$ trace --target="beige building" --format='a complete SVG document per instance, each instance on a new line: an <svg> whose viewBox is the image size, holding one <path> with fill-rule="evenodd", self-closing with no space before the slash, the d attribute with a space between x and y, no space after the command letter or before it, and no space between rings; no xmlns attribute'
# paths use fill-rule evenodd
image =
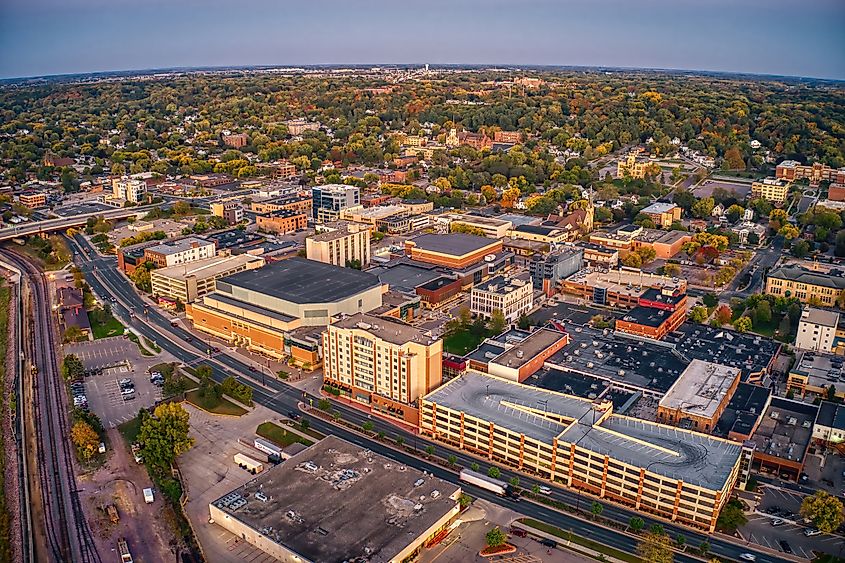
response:
<svg viewBox="0 0 845 563"><path fill-rule="evenodd" d="M442 378L442 340L432 338L419 329L394 319L366 314L355 314L328 326L323 336L324 364L324 382L344 390L351 399L388 415L417 425L418 421L415 400L441 385Z"/></svg>
<svg viewBox="0 0 845 563"><path fill-rule="evenodd" d="M787 180L769 177L752 183L751 194L751 198L761 198L774 203L781 203L785 202L789 188L791 184Z"/></svg>
<svg viewBox="0 0 845 563"><path fill-rule="evenodd" d="M518 320L521 315L530 311L533 305L533 286L530 280L524 280L515 278L509 279L502 276L497 276L485 282L473 286L471 293L471 299L470 312L490 318L492 313L497 310L501 311L507 321L512 322Z"/></svg>
<svg viewBox="0 0 845 563"><path fill-rule="evenodd" d="M834 349L837 330L840 315L837 311L805 307L802 312L798 327L795 343L796 348L814 351L832 353Z"/></svg>
<svg viewBox="0 0 845 563"><path fill-rule="evenodd" d="M828 307L834 307L845 291L845 277L840 274L823 272L817 269L808 269L796 264L786 264L771 270L767 275L764 293L770 295L798 298L803 303L808 303ZM819 267L815 263L814 268Z"/></svg>
<svg viewBox="0 0 845 563"><path fill-rule="evenodd" d="M147 188L147 184L143 180L133 179L126 176L112 179L113 197L117 199L122 199L133 203L137 203L142 200Z"/></svg>
<svg viewBox="0 0 845 563"><path fill-rule="evenodd" d="M260 268L266 263L263 257L246 254L234 256L219 256L197 261L151 270L152 293L154 297L165 297L180 301L184 304L191 303L197 299L215 290L215 283L217 279L243 271Z"/></svg>
<svg viewBox="0 0 845 563"><path fill-rule="evenodd" d="M636 153L630 153L617 162L617 177L622 178L626 177L637 179L641 179L650 174L655 175L660 173L660 169L659 165L650 162L646 160L639 160Z"/></svg>
<svg viewBox="0 0 845 563"><path fill-rule="evenodd" d="M471 215L454 214L443 216L443 220L450 221L450 232L460 232L461 226L476 230L489 238L501 239L505 238L513 227L513 223L509 221L486 217Z"/></svg>
<svg viewBox="0 0 845 563"><path fill-rule="evenodd" d="M371 246L369 229L361 228L357 225L351 224L337 230L317 234L306 239L306 255L307 259L340 266L345 266L353 260L359 261L362 268L370 264L371 258Z"/></svg>

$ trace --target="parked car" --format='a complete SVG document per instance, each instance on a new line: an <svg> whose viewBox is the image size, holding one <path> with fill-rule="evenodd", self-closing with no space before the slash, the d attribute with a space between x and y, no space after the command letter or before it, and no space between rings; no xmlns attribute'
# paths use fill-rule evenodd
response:
<svg viewBox="0 0 845 563"><path fill-rule="evenodd" d="M816 528L806 528L803 533L804 533L805 537L811 537L816 536L821 534L820 530Z"/></svg>
<svg viewBox="0 0 845 563"><path fill-rule="evenodd" d="M527 533L525 530L518 528L510 528L509 533L510 534L517 537L527 537Z"/></svg>
<svg viewBox="0 0 845 563"><path fill-rule="evenodd" d="M784 553L790 554L794 553L789 543L785 540L781 540L780 539L779 544Z"/></svg>
<svg viewBox="0 0 845 563"><path fill-rule="evenodd" d="M774 527L780 526L784 524L786 522L782 519L778 518L771 521L771 525Z"/></svg>

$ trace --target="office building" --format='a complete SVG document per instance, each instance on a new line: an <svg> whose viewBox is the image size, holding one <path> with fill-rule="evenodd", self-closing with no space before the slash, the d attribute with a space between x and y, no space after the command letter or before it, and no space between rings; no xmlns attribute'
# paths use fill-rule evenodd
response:
<svg viewBox="0 0 845 563"><path fill-rule="evenodd" d="M845 278L841 270L831 270L826 273L819 270L812 270L799 265L787 264L771 270L766 277L765 293L771 295L797 298L803 303L813 303L827 307L834 307L845 290Z"/></svg>
<svg viewBox="0 0 845 563"><path fill-rule="evenodd" d="M161 268L187 263L210 258L216 255L216 247L214 242L194 237L189 237L156 244L143 249L144 260L152 262L156 267Z"/></svg>
<svg viewBox="0 0 845 563"><path fill-rule="evenodd" d="M338 563L347 562L400 563L414 560L427 543L445 539L460 513L461 487L384 457L333 436L329 436L209 504L209 521L225 529L236 537L257 547L275 560L287 563Z"/></svg>
<svg viewBox="0 0 845 563"><path fill-rule="evenodd" d="M655 252L656 258L669 259L682 250L684 244L692 239L692 235L688 232L671 230L667 231L655 229L648 229L632 223L618 228L615 232L598 231L591 234L589 242L607 249L618 251L621 258L644 247L651 247Z"/></svg>
<svg viewBox="0 0 845 563"><path fill-rule="evenodd" d="M535 255L529 263L529 269L534 289L542 290L545 295L550 296L558 291L560 282L583 268L584 260L584 250L578 247L567 246L554 253L543 255Z"/></svg>
<svg viewBox="0 0 845 563"><path fill-rule="evenodd" d="M191 303L203 296L215 290L215 284L216 280L242 271L255 269L264 266L265 262L264 258L247 254L241 254L232 256L220 256L152 270L151 274L152 296L157 297L163 297L174 302L178 301L184 304Z"/></svg>
<svg viewBox="0 0 845 563"><path fill-rule="evenodd" d="M729 403L740 381L740 369L700 360L694 359L659 401L657 413L657 418L659 422L707 433L714 429L719 418Z"/></svg>
<svg viewBox="0 0 845 563"><path fill-rule="evenodd" d="M312 188L312 209L313 217L319 221L334 221L339 218L341 211L361 204L360 188L343 184L329 184Z"/></svg>
<svg viewBox="0 0 845 563"><path fill-rule="evenodd" d="M493 218L473 215L457 214L449 214L440 217L438 220L448 221L450 231L457 234L461 232L461 228L468 229L475 234L480 234L486 237L497 239L503 239L514 226L511 222Z"/></svg>
<svg viewBox="0 0 845 563"><path fill-rule="evenodd" d="M232 201L226 201L228 202L211 203L211 211L213 215L221 217L230 225L235 225L244 220L244 211L242 206L240 203Z"/></svg>
<svg viewBox="0 0 845 563"><path fill-rule="evenodd" d="M313 209L313 202L312 198L298 194L291 194L268 200L250 202L250 210L258 214L263 214L281 210L299 211L311 216Z"/></svg>
<svg viewBox="0 0 845 563"><path fill-rule="evenodd" d="M686 290L679 285L669 284L660 288L649 288L639 296L636 306L620 318L616 320L615 327L617 331L656 340L660 340L678 328L686 320L687 306L687 299Z"/></svg>
<svg viewBox="0 0 845 563"><path fill-rule="evenodd" d="M344 267L355 262L362 268L368 266L371 260L371 250L370 231L357 225L350 224L336 230L317 234L306 239L306 255L308 259Z"/></svg>
<svg viewBox="0 0 845 563"><path fill-rule="evenodd" d="M352 400L388 416L416 425L418 421L417 399L438 387L442 380L442 340L429 337L421 330L395 319L359 313L342 319L329 325L323 335L324 365L324 382L338 388Z"/></svg>
<svg viewBox="0 0 845 563"><path fill-rule="evenodd" d="M789 181L782 179L769 177L757 181L753 181L751 189L751 199L761 198L773 203L778 204L784 203L791 185Z"/></svg>
<svg viewBox="0 0 845 563"><path fill-rule="evenodd" d="M658 202L650 205L641 210L640 213L645 215L651 219L658 228L669 228L673 222L680 221L682 214L682 208L673 203L664 203Z"/></svg>
<svg viewBox="0 0 845 563"><path fill-rule="evenodd" d="M485 237L458 233L450 234L431 234L421 235L409 240L405 241L405 254L414 260L454 268L462 268L476 264L484 260L486 256L496 254L502 251L502 242Z"/></svg>
<svg viewBox="0 0 845 563"><path fill-rule="evenodd" d="M421 400L420 432L435 439L485 457L492 463L501 463L525 470L573 488L584 490L605 500L627 505L639 511L652 512L669 520L713 532L720 509L728 500L740 471L742 448L739 444L693 431L614 414L612 401L597 402L510 381L471 370L450 381Z"/></svg>
<svg viewBox="0 0 845 563"><path fill-rule="evenodd" d="M27 208L34 209L45 206L47 202L47 194L43 192L34 191L30 191L19 194L19 203Z"/></svg>
<svg viewBox="0 0 845 563"><path fill-rule="evenodd" d="M124 176L112 179L113 194L114 198L123 200L134 203L139 203L143 198L146 193L147 185L143 180L138 180Z"/></svg>
<svg viewBox="0 0 845 563"><path fill-rule="evenodd" d="M821 163L814 163L810 165L802 165L798 161L790 160L786 160L777 165L776 170L776 177L791 182L801 179L808 179L811 185L817 185L822 181L828 181L838 183L845 183L845 168L835 169L829 167Z"/></svg>
<svg viewBox="0 0 845 563"><path fill-rule="evenodd" d="M805 306L801 314L795 341L795 347L802 349L830 353L834 351L836 336L840 315L837 311L819 309Z"/></svg>
<svg viewBox="0 0 845 563"><path fill-rule="evenodd" d="M516 278L507 278L503 276L496 276L485 282L475 285L471 291L470 311L483 317L490 318L494 311L500 311L508 322L516 322L521 315L528 313L533 306L533 287L530 281Z"/></svg>
<svg viewBox="0 0 845 563"><path fill-rule="evenodd" d="M562 290L566 294L574 295L588 302L593 302L601 305L620 306L632 309L640 304L640 297L644 295L648 289L653 288L662 293L664 291L686 293L686 280L673 278L645 272L625 269L606 271L583 271L577 272L563 281Z"/></svg>
<svg viewBox="0 0 845 563"><path fill-rule="evenodd" d="M299 230L307 228L308 219L306 214L301 211L294 211L282 209L282 210L275 211L255 216L256 224L259 230L274 234L286 234L295 232Z"/></svg>
<svg viewBox="0 0 845 563"><path fill-rule="evenodd" d="M761 471L777 475L779 479L797 481L804 469L809 447L812 441L813 425L818 415L819 407L811 404L779 397L772 397L768 406L752 436L747 443L753 447L753 467Z"/></svg>

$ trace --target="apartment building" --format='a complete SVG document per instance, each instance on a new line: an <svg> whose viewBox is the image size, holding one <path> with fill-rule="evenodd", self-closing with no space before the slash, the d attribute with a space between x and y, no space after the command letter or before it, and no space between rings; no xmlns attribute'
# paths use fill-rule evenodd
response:
<svg viewBox="0 0 845 563"><path fill-rule="evenodd" d="M673 203L664 203L658 202L650 205L639 212L649 217L658 228L669 228L673 222L680 221L682 214L682 208Z"/></svg>
<svg viewBox="0 0 845 563"><path fill-rule="evenodd" d="M810 307L804 307L799 322L795 343L796 348L820 352L833 353L836 339L840 316L838 312L831 310L826 310Z"/></svg>
<svg viewBox="0 0 845 563"><path fill-rule="evenodd" d="M303 212L282 209L282 210L275 211L255 216L256 225L260 230L274 234L287 234L306 228L308 220L307 215Z"/></svg>
<svg viewBox="0 0 845 563"><path fill-rule="evenodd" d="M784 203L791 185L790 182L784 179L768 177L760 180L752 182L751 194L751 198L761 198L776 204Z"/></svg>
<svg viewBox="0 0 845 563"><path fill-rule="evenodd" d="M34 209L45 206L47 202L47 194L43 192L32 191L19 194L19 203L27 208Z"/></svg>
<svg viewBox="0 0 845 563"><path fill-rule="evenodd" d="M362 268L368 266L371 260L371 248L370 233L368 229L362 228L357 225L349 225L333 231L320 233L305 239L306 249L306 255L308 259L339 266L347 266L349 262L357 261Z"/></svg>
<svg viewBox="0 0 845 563"><path fill-rule="evenodd" d="M144 260L154 263L156 267L161 268L193 262L214 257L216 253L216 246L213 242L194 237L165 242L152 246L144 248Z"/></svg>
<svg viewBox="0 0 845 563"><path fill-rule="evenodd" d="M790 160L786 160L777 165L776 170L776 178L785 180L789 182L801 179L809 179L811 185L817 185L822 181L828 181L838 183L845 183L845 168L835 169L821 163L814 163L810 165L802 165L798 161Z"/></svg>
<svg viewBox="0 0 845 563"><path fill-rule="evenodd" d="M833 307L845 290L845 277L840 270L832 270L827 273L810 269L794 264L788 264L776 268L768 273L766 280L765 293L770 295L790 297L796 297L803 303L812 303L826 307Z"/></svg>
<svg viewBox="0 0 845 563"><path fill-rule="evenodd" d="M202 260L151 270L152 295L187 304L214 291L216 280L242 271L256 269L266 265L263 257L246 254L231 256L218 256Z"/></svg>
<svg viewBox="0 0 845 563"><path fill-rule="evenodd" d="M342 210L357 206L361 204L360 189L355 186L351 186L343 184L329 184L312 188L312 207L313 217L319 221L334 221L338 219Z"/></svg>
<svg viewBox="0 0 845 563"><path fill-rule="evenodd" d="M228 202L211 203L211 211L213 215L221 217L230 225L235 225L244 220L244 210L241 204L237 202L230 201Z"/></svg>
<svg viewBox="0 0 845 563"><path fill-rule="evenodd" d="M572 488L583 490L604 500L629 506L637 510L654 513L669 520L713 532L718 516L740 475L741 465L751 457L738 443L685 429L614 414L612 401L594 401L526 385L470 370L421 399L419 432L436 440L485 457L492 463L500 463L529 471Z"/></svg>
<svg viewBox="0 0 845 563"><path fill-rule="evenodd" d="M147 189L147 184L143 180L133 179L125 176L112 179L113 194L114 198L121 199L134 203L138 203L142 200Z"/></svg>
<svg viewBox="0 0 845 563"><path fill-rule="evenodd" d="M296 194L292 194L264 201L254 201L250 203L250 210L256 213L261 214L282 210L296 211L300 211L310 216L312 215L313 204L313 200L309 197Z"/></svg>
<svg viewBox="0 0 845 563"><path fill-rule="evenodd" d="M470 312L488 318L497 310L502 312L507 322L515 322L522 315L530 311L533 306L533 287L530 281L515 278L509 279L503 276L496 276L485 282L474 286L471 291L471 297Z"/></svg>
<svg viewBox="0 0 845 563"><path fill-rule="evenodd" d="M288 131L291 135L300 135L306 131L316 131L320 129L320 124L316 122L310 122L303 118L289 120L284 123L287 127Z"/></svg>
<svg viewBox="0 0 845 563"><path fill-rule="evenodd" d="M541 289L545 295L550 296L557 292L560 284L563 280L582 269L584 262L584 250L577 247L565 247L558 252L544 255L535 255L529 264L529 269L534 289Z"/></svg>
<svg viewBox="0 0 845 563"><path fill-rule="evenodd" d="M505 143L518 144L522 142L522 133L518 131L496 131L493 138L494 142L501 143Z"/></svg>
<svg viewBox="0 0 845 563"><path fill-rule="evenodd" d="M345 318L328 326L323 335L324 365L324 382L339 388L353 400L387 415L415 425L419 423L416 400L438 387L442 380L442 340L429 338L423 331L395 319L360 313Z"/></svg>
<svg viewBox="0 0 845 563"><path fill-rule="evenodd" d="M223 143L228 146L235 148L241 148L247 145L249 141L249 136L245 133L239 133L237 134L227 134L222 136Z"/></svg>

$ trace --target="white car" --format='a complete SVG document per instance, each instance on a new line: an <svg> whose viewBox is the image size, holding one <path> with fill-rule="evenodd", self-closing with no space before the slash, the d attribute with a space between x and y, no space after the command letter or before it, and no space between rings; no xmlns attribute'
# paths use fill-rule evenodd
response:
<svg viewBox="0 0 845 563"><path fill-rule="evenodd" d="M745 561L756 561L756 555L749 553L744 553L739 556L739 558Z"/></svg>
<svg viewBox="0 0 845 563"><path fill-rule="evenodd" d="M811 537L816 536L821 534L821 530L814 528L809 528L805 529L803 533L804 533L805 537Z"/></svg>
<svg viewBox="0 0 845 563"><path fill-rule="evenodd" d="M551 495L552 493L552 489L546 486L540 486L538 491L542 494L547 495Z"/></svg>

